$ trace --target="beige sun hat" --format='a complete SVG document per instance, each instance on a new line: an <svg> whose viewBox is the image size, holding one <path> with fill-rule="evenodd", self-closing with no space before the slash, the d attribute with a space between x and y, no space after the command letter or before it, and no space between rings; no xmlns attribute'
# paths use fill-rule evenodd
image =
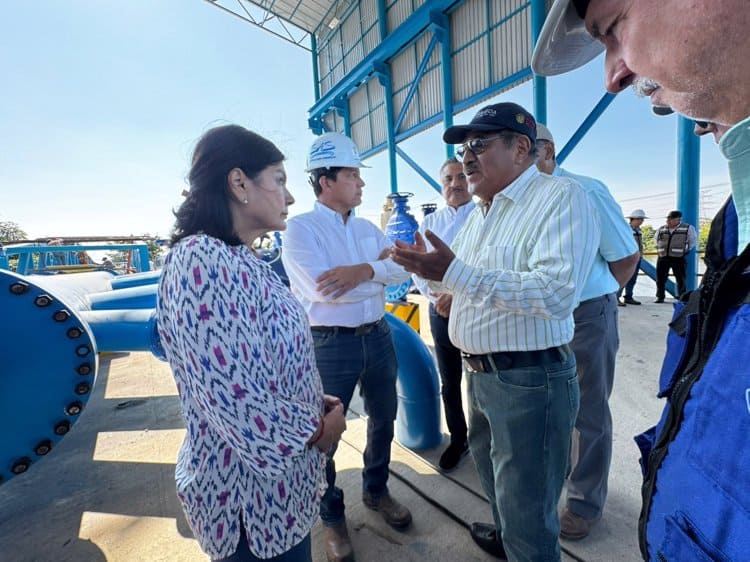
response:
<svg viewBox="0 0 750 562"><path fill-rule="evenodd" d="M548 14L533 52L531 64L533 71L537 74L543 76L549 76L561 74L577 68L587 63L604 51L604 46L590 35L585 27L583 18L590 0L555 0Z"/></svg>

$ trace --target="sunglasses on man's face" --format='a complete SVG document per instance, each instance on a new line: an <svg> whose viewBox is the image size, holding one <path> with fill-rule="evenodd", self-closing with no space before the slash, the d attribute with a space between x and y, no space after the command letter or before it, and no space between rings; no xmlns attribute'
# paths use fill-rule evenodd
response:
<svg viewBox="0 0 750 562"><path fill-rule="evenodd" d="M462 163L467 150L471 150L474 155L478 155L486 151L491 142L502 137L498 135L493 137L475 138L470 140L458 146L455 151L456 158Z"/></svg>

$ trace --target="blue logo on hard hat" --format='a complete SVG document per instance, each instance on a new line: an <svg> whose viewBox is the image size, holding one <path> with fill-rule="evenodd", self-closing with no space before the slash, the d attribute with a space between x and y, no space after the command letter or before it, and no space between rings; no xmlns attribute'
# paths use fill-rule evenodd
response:
<svg viewBox="0 0 750 562"><path fill-rule="evenodd" d="M325 140L313 146L310 153L309 161L329 160L335 158L335 150L336 148L333 142L329 140Z"/></svg>

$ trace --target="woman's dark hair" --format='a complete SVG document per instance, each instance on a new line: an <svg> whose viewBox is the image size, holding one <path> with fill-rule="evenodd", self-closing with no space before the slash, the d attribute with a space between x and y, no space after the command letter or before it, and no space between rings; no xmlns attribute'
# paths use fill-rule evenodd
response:
<svg viewBox="0 0 750 562"><path fill-rule="evenodd" d="M170 242L173 245L183 238L201 232L219 239L230 245L238 245L242 243L234 229L232 222L229 205L228 174L233 168L240 168L250 179L255 179L266 167L284 161L284 155L272 142L249 130L237 125L226 125L209 129L197 143L193 153L192 164L188 177L190 188L186 195L186 199L174 213L176 219Z"/></svg>

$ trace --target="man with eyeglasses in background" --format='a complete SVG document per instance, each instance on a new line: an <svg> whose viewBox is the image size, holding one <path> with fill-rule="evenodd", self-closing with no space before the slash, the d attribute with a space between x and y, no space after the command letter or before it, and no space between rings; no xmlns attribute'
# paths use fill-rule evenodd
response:
<svg viewBox="0 0 750 562"><path fill-rule="evenodd" d="M568 178L546 176L535 168L536 123L532 116L518 104L501 103L483 107L468 125L449 127L442 136L446 143L460 144L456 152L463 165L472 192L480 201L450 247L428 230L424 235L434 248L428 252L419 233L413 245L397 242L392 251L394 261L413 273L431 281L431 290L454 295L449 324L450 340L464 353L469 397L469 446L493 514L493 524L473 523L471 536L483 550L503 560L560 560L558 504L569 458L571 433L577 414L579 397L575 358L568 345L574 334L573 313L597 250L600 231L594 210L580 184Z"/></svg>

